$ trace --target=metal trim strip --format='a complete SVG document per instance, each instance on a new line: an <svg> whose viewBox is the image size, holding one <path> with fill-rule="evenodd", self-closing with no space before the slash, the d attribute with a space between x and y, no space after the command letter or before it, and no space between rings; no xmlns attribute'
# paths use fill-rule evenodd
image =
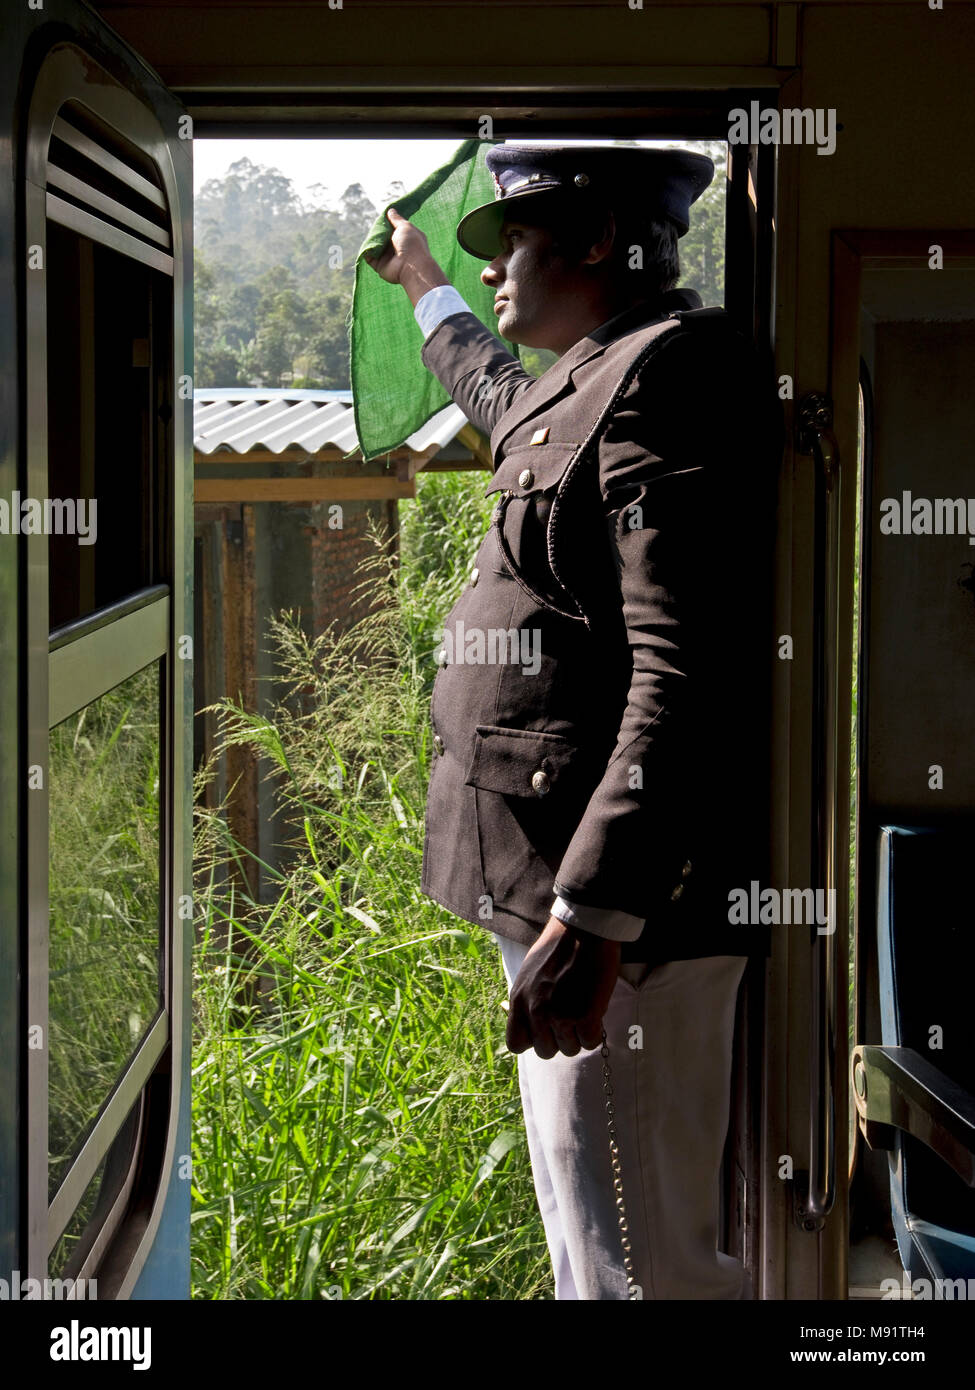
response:
<svg viewBox="0 0 975 1390"><path fill-rule="evenodd" d="M123 204L87 184L81 179L67 172L49 160L47 170L48 183L110 217L124 224L165 248L171 248L171 239L168 233L156 224L134 212Z"/></svg>
<svg viewBox="0 0 975 1390"><path fill-rule="evenodd" d="M65 118L59 116L53 121L52 135L120 181L125 183L141 196L166 212L166 201L160 190L116 156L70 124Z"/></svg>
<svg viewBox="0 0 975 1390"><path fill-rule="evenodd" d="M169 1017L166 1010L161 1010L114 1088L76 1158L60 1185L48 1209L48 1254L52 1250L74 1213L104 1156L121 1129L125 1119L154 1070L168 1043L169 1031Z"/></svg>
<svg viewBox="0 0 975 1390"><path fill-rule="evenodd" d="M173 258L141 241L136 237L121 230L64 200L51 192L46 193L46 212L49 219L95 241L132 258L140 261L170 276L175 275Z"/></svg>
<svg viewBox="0 0 975 1390"><path fill-rule="evenodd" d="M171 591L167 584L160 583L137 590L112 603L51 630L49 641L49 651L53 651L94 632L169 595Z"/></svg>
<svg viewBox="0 0 975 1390"><path fill-rule="evenodd" d="M52 651L49 658L49 727L54 727L148 664L165 656L169 643L170 598L168 594L107 624L88 631Z"/></svg>

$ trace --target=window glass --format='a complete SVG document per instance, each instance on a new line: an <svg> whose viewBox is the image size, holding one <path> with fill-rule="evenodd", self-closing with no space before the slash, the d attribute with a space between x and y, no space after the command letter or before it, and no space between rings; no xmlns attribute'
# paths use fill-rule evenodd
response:
<svg viewBox="0 0 975 1390"><path fill-rule="evenodd" d="M72 1217L51 1253L48 1264L48 1275L53 1278L67 1276L69 1267L75 1267L82 1240L97 1206L107 1167L109 1154L105 1154Z"/></svg>
<svg viewBox="0 0 975 1390"><path fill-rule="evenodd" d="M48 495L52 512L48 530L51 629L82 616L156 580L157 563L150 524L152 493L152 302L166 278L143 264L52 222L48 224Z"/></svg>
<svg viewBox="0 0 975 1390"><path fill-rule="evenodd" d="M145 667L50 731L49 1190L52 1197L129 1057L157 1015L160 1005L160 809L159 754L161 662Z"/></svg>
<svg viewBox="0 0 975 1390"><path fill-rule="evenodd" d="M128 1175L134 1156L142 1107L141 1098L133 1107L115 1140L100 1162L79 1203L50 1254L48 1262L48 1276L52 1278L76 1277L106 1221Z"/></svg>

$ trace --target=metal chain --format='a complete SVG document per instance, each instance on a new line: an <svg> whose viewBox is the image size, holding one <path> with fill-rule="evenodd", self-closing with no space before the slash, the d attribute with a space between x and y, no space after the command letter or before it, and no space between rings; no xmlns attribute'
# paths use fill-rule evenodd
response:
<svg viewBox="0 0 975 1390"><path fill-rule="evenodd" d="M607 1036L603 1029L600 1053L603 1064L603 1089L606 1100L610 1153L621 1246L623 1254L623 1265L626 1276L630 1299L634 1298L638 1288L635 1278L623 1190L620 1159L615 1124L615 1112Z"/></svg>

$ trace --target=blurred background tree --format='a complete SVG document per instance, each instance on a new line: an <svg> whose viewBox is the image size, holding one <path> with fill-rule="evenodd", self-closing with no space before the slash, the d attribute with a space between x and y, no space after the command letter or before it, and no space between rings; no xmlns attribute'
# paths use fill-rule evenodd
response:
<svg viewBox="0 0 975 1390"><path fill-rule="evenodd" d="M715 165L715 175L711 184L692 206L689 230L679 241L681 271L680 286L697 289L705 305L724 305L727 146L724 141L693 142L694 151L710 156ZM675 147L688 148L690 142L674 142Z"/></svg>
<svg viewBox="0 0 975 1390"><path fill-rule="evenodd" d="M310 189L312 201L304 204L287 176L244 158L233 163L223 178L209 180L197 194L195 281L196 305L196 386L205 387L247 386L277 388L285 385L322 389L347 389L349 382L346 319L351 301L355 256L378 211L358 183L349 186L334 204L323 184Z"/></svg>

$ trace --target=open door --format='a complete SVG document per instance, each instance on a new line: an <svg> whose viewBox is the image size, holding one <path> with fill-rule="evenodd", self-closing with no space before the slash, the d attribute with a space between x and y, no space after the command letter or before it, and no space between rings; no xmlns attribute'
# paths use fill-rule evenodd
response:
<svg viewBox="0 0 975 1390"><path fill-rule="evenodd" d="M189 1297L189 1004L192 915L190 866L192 655L191 133L185 111L139 59L81 4L56 0L41 7L17 6L6 15L3 91L7 93L3 222L3 349L7 397L0 467L5 524L0 540L0 633L5 755L0 773L0 1023L4 1040L0 1100L0 1275L61 1282L62 1297Z"/></svg>
<svg viewBox="0 0 975 1390"><path fill-rule="evenodd" d="M842 232L834 237L835 381L844 412L852 420L858 379L863 421L858 668L854 1011L848 1059L856 1143L851 1156L851 1297L966 1298L975 1284L975 1037L969 992L973 966L970 867L975 840L975 744L971 724L971 693L975 676L975 500L971 496L969 384L975 359L975 232Z"/></svg>

